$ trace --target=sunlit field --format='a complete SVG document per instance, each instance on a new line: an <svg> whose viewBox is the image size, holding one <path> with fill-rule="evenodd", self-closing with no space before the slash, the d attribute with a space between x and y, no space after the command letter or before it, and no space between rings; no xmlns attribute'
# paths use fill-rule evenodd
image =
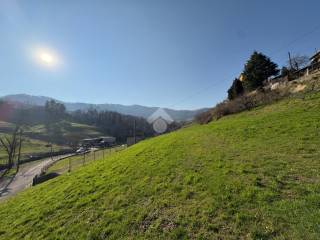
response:
<svg viewBox="0 0 320 240"><path fill-rule="evenodd" d="M318 228L320 216L319 206L320 198L320 188L319 163L320 153L319 120L320 94L314 94L299 98L293 98L268 106L221 119L204 126L195 125L182 130L144 141L123 151L114 153L104 159L97 160L66 174L27 190L16 197L0 205L1 235L2 239L18 239L24 238L41 239L45 238L90 239L101 238L118 239L122 238L149 239L213 238L294 239L317 239L320 233Z"/></svg>

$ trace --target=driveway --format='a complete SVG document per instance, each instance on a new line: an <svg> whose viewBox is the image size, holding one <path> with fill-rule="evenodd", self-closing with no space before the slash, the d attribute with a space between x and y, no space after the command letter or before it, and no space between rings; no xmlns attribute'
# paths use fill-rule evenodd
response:
<svg viewBox="0 0 320 240"><path fill-rule="evenodd" d="M0 181L0 201L17 193L21 191L30 186L31 186L32 182L33 179L36 175L41 173L41 169L47 165L51 164L64 158L74 155L75 154L66 154L64 155L56 156L51 159L52 158L47 158L33 162L27 163L21 165L19 171L16 175L12 177L8 177Z"/></svg>

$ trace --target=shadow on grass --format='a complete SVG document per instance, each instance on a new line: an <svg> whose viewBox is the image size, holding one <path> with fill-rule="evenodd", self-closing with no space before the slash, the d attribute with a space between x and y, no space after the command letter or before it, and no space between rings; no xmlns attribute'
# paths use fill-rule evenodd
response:
<svg viewBox="0 0 320 240"><path fill-rule="evenodd" d="M8 186L11 184L15 177L18 172L16 171L15 170L13 174L7 176L7 174L13 169L6 169L3 173L0 178L0 197L4 196L2 195L8 192ZM4 186L1 185L3 184Z"/></svg>
<svg viewBox="0 0 320 240"><path fill-rule="evenodd" d="M32 185L34 186L36 185L44 182L54 178L58 176L59 176L59 174L55 172L51 172L47 174L41 176L37 175L34 177Z"/></svg>

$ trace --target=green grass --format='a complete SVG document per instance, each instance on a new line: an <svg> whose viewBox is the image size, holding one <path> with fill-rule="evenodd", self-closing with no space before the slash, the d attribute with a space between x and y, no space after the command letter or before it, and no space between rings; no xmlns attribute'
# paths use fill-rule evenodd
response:
<svg viewBox="0 0 320 240"><path fill-rule="evenodd" d="M13 130L14 128L14 124L3 121L0 121L0 129L4 129Z"/></svg>
<svg viewBox="0 0 320 240"><path fill-rule="evenodd" d="M56 173L61 174L65 173L69 171L69 165L71 165L71 171L72 171L89 163L95 160L103 158L103 156L106 157L110 155L111 154L124 149L123 147L113 147L115 148L111 148L103 150L99 150L94 153L95 152L90 152L85 154L85 157L83 154L63 159L57 162L50 167L47 171L47 173Z"/></svg>
<svg viewBox="0 0 320 240"><path fill-rule="evenodd" d="M203 126L196 125L168 134L144 141L106 158L95 161L69 174L63 175L25 191L0 205L0 238L5 239L320 239L320 93L297 99L285 100L269 106L227 117Z"/></svg>
<svg viewBox="0 0 320 240"><path fill-rule="evenodd" d="M101 134L97 129L96 127L84 124L70 122L64 120L59 123L59 126L62 133L67 135L70 134L75 134L75 133L79 134L83 134L87 136L96 136ZM47 129L44 124L39 124L31 127L27 130L27 132L38 133L45 135L48 134L47 131ZM0 125L1 127L1 123Z"/></svg>

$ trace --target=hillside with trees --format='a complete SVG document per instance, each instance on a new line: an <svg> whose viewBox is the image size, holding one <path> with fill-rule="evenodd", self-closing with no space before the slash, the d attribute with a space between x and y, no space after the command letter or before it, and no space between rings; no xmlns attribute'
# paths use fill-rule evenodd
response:
<svg viewBox="0 0 320 240"><path fill-rule="evenodd" d="M49 97L41 96L34 96L26 94L13 94L0 97L0 101L1 100L16 104L31 105L41 107L45 106L46 102L52 100L59 103L63 104L68 112L73 112L79 110L85 112L89 110L93 110L109 112L114 112L119 113L123 115L128 115L143 118L147 118L155 112L159 107L151 107L139 105L134 104L134 105L108 104L109 103L97 104L74 102L65 102L55 99ZM193 120L196 115L207 110L208 109L204 108L193 110L180 110L165 108L165 110L176 122L185 121L189 121Z"/></svg>
<svg viewBox="0 0 320 240"><path fill-rule="evenodd" d="M99 111L92 109L85 111L67 112L64 104L49 99L44 106L39 106L19 104L15 104L8 102L0 101L0 170L4 168L11 168L15 166L19 167L19 163L34 160L52 155L61 154L76 150L82 139L106 136L112 136L116 138L116 144L122 144L126 143L128 137L136 136L142 139L154 136L154 132L152 127L145 119L127 115L123 115L115 112ZM172 124L175 128L180 125Z"/></svg>
<svg viewBox="0 0 320 240"><path fill-rule="evenodd" d="M125 239L300 239L317 239L320 234L318 226L320 217L319 209L320 195L319 175L320 139L318 134L320 97L319 93L311 93L282 100L274 104L220 119L205 125L195 125L167 134L141 142L127 149L91 163L68 174L63 175L27 190L0 205L0 239L20 239L24 238L37 239Z"/></svg>
<svg viewBox="0 0 320 240"><path fill-rule="evenodd" d="M93 134L86 136L80 132L78 132L79 137L76 136L77 130L72 128L81 125L87 125L89 130L90 128L104 135L117 137L118 143L125 142L127 137L133 136L134 126L135 125L136 136L149 137L153 135L153 131L152 127L145 119L127 115L123 115L115 112L103 111L98 111L94 109L90 109L86 111L67 112L65 106L61 103L51 100L46 102L45 106L23 105L13 105L12 103L2 102L0 107L2 108L1 112L6 112L6 116L0 116L0 120L18 125L24 125L26 128L26 134L34 138L60 144L71 145L77 144L81 138L89 137Z"/></svg>
<svg viewBox="0 0 320 240"><path fill-rule="evenodd" d="M195 121L202 124L210 122L219 119L224 116L250 110L256 107L267 105L285 98L298 94L302 91L307 92L315 92L320 90L319 79L319 72L320 66L318 60L313 61L308 57L304 55L289 55L289 59L287 65L282 67L280 72L276 63L275 63L268 57L262 53L254 51L248 60L244 65L244 68L239 77L234 79L230 87L227 91L227 99L217 104L211 109L196 116Z"/></svg>

